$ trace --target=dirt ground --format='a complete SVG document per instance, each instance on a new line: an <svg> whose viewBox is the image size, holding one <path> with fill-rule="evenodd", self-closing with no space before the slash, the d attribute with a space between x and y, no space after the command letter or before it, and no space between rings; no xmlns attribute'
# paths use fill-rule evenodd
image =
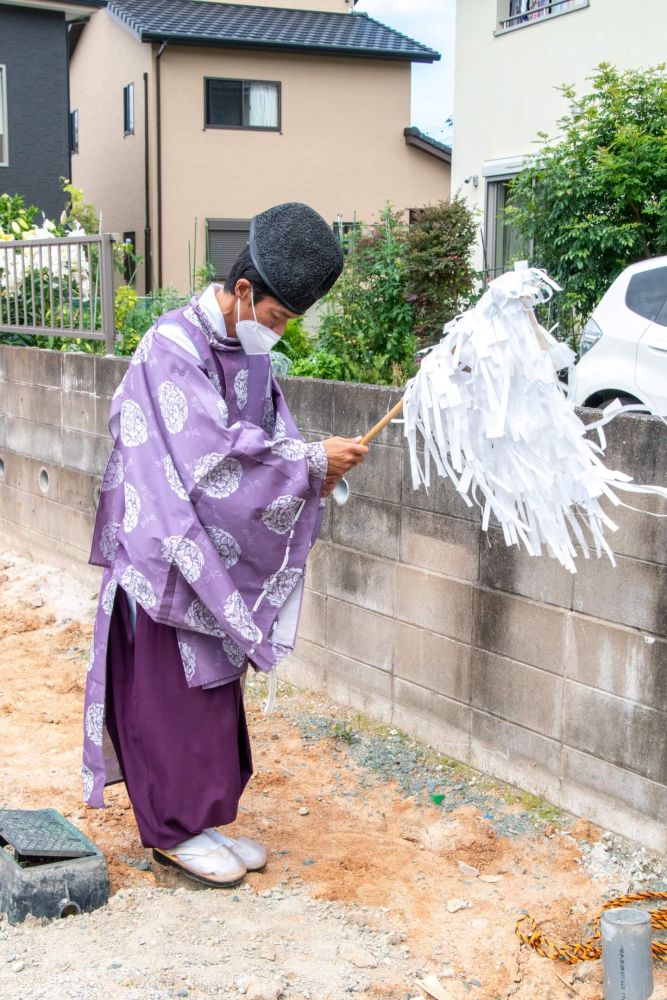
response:
<svg viewBox="0 0 667 1000"><path fill-rule="evenodd" d="M173 871L155 865L140 844L124 786L109 788L107 810L89 810L81 804L79 779L81 715L94 603L92 590L65 573L34 562L0 543L0 808L57 808L97 844L107 857L112 895L109 906L91 914L12 927L0 917L0 1000L55 1000L61 998L163 1000L173 997L284 997L332 1000L349 996L402 999L421 996L418 981L436 976L444 998L602 999L601 963L555 964L520 944L514 933L515 921L528 910L551 938L573 942L590 934L590 921L603 901L633 887L659 887L660 861L591 827L434 756L397 731L376 728L347 709L283 685L275 714L266 717L261 711L262 684L256 681L246 690L255 767L235 829L266 844L271 859L265 873L250 874L240 889L225 891L197 888ZM667 1000L667 964L655 963L655 999Z"/></svg>

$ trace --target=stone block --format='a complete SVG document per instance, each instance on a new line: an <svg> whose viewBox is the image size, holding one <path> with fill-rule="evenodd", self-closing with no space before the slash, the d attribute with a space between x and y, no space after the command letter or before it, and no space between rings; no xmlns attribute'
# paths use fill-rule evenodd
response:
<svg viewBox="0 0 667 1000"><path fill-rule="evenodd" d="M394 560L398 558L401 510L399 506L355 495L351 497L348 503L342 506L331 505L332 519L332 539L336 543L365 552Z"/></svg>
<svg viewBox="0 0 667 1000"><path fill-rule="evenodd" d="M331 557L331 545L325 541L318 540L311 550L308 558L305 582L308 589L325 595L327 591L328 562Z"/></svg>
<svg viewBox="0 0 667 1000"><path fill-rule="evenodd" d="M574 609L585 614L652 632L667 637L667 566L619 556L615 570L607 561L594 559L580 563L574 582Z"/></svg>
<svg viewBox="0 0 667 1000"><path fill-rule="evenodd" d="M552 674L518 662L478 649L473 649L472 661L471 703L473 707L553 739L560 739L561 729L562 679Z"/></svg>
<svg viewBox="0 0 667 1000"><path fill-rule="evenodd" d="M279 678L304 688L321 693L325 693L326 683L326 653L324 649L299 638L296 644L294 652L287 657L279 666Z"/></svg>
<svg viewBox="0 0 667 1000"><path fill-rule="evenodd" d="M13 418L7 422L7 449L31 457L36 460L58 463L62 462L62 433L60 427L17 418Z"/></svg>
<svg viewBox="0 0 667 1000"><path fill-rule="evenodd" d="M61 536L61 541L66 545L80 552L87 558L90 552L95 519L93 515L73 508L61 508L62 521Z"/></svg>
<svg viewBox="0 0 667 1000"><path fill-rule="evenodd" d="M94 423L92 432L101 437L111 439L108 427L110 407L110 402L109 398L96 396L94 410Z"/></svg>
<svg viewBox="0 0 667 1000"><path fill-rule="evenodd" d="M308 438L308 434L323 435L327 437L339 432L333 430L333 399L335 382L287 376L278 380L296 424L302 434Z"/></svg>
<svg viewBox="0 0 667 1000"><path fill-rule="evenodd" d="M667 560L667 501L658 497L646 495L633 495L628 500L636 510L612 508L610 504L605 505L607 512L619 529L616 533L608 535L608 540L615 554L629 556L646 561L664 564Z"/></svg>
<svg viewBox="0 0 667 1000"><path fill-rule="evenodd" d="M402 507L401 515L400 558L402 562L461 579L472 581L477 580L479 567L479 528L474 522L407 507Z"/></svg>
<svg viewBox="0 0 667 1000"><path fill-rule="evenodd" d="M32 531L37 531L55 540L60 540L62 532L63 512L60 504L36 495L17 491L18 509L18 523Z"/></svg>
<svg viewBox="0 0 667 1000"><path fill-rule="evenodd" d="M348 658L328 649L326 665L326 692L327 696L371 717L381 721L390 722L392 712L392 679L389 673Z"/></svg>
<svg viewBox="0 0 667 1000"><path fill-rule="evenodd" d="M308 641L322 646L326 645L327 605L327 597L304 588L301 616L299 626L299 635Z"/></svg>
<svg viewBox="0 0 667 1000"><path fill-rule="evenodd" d="M347 437L363 436L401 399L402 391L394 388L376 385L336 382L334 390L334 422L335 434ZM403 426L399 424L389 423L373 441L372 449L378 444L401 446L403 439Z"/></svg>
<svg viewBox="0 0 667 1000"><path fill-rule="evenodd" d="M120 383L130 363L129 359L95 355L94 360L94 389L96 397L112 397L116 389Z"/></svg>
<svg viewBox="0 0 667 1000"><path fill-rule="evenodd" d="M91 394L95 393L95 375L94 370L95 356L91 354L72 352L63 352L62 386L65 393L74 392L83 392Z"/></svg>
<svg viewBox="0 0 667 1000"><path fill-rule="evenodd" d="M567 745L667 785L667 714L607 693L566 680L564 694L563 742Z"/></svg>
<svg viewBox="0 0 667 1000"><path fill-rule="evenodd" d="M3 351L3 378L8 381L21 382L37 386L46 386L61 388L62 382L62 360L65 352L54 351L33 347L5 347Z"/></svg>
<svg viewBox="0 0 667 1000"><path fill-rule="evenodd" d="M62 392L57 388L37 387L24 383L9 382L2 386L2 406L9 419L20 418L26 420L33 420L60 428L61 422L61 404Z"/></svg>
<svg viewBox="0 0 667 1000"><path fill-rule="evenodd" d="M370 449L368 455L363 463L355 467L346 477L352 494L348 503L353 503L356 495L360 495L394 504L400 504L401 494L402 461L403 457L402 449L375 444Z"/></svg>
<svg viewBox="0 0 667 1000"><path fill-rule="evenodd" d="M486 537L482 533L480 545L480 583L484 586L528 597L540 602L571 609L573 597L573 576L555 560L544 554L533 558L517 546L507 547L500 529L490 528Z"/></svg>
<svg viewBox="0 0 667 1000"><path fill-rule="evenodd" d="M402 497L401 501L404 508L413 508L450 516L465 520L477 522L481 522L481 512L477 504L467 505L450 480L439 476L432 466L431 471L431 483L428 491L422 486L415 490L413 486L408 448L404 446Z"/></svg>
<svg viewBox="0 0 667 1000"><path fill-rule="evenodd" d="M395 622L394 675L452 699L465 703L470 703L471 652L470 646L400 622Z"/></svg>
<svg viewBox="0 0 667 1000"><path fill-rule="evenodd" d="M329 597L327 607L327 645L329 649L383 670L391 671L393 659L393 637L394 623L393 619Z"/></svg>
<svg viewBox="0 0 667 1000"><path fill-rule="evenodd" d="M554 802L558 800L560 779L561 746L558 742L524 728L516 724L472 708L471 714L470 747L470 763L487 774L536 794L544 796Z"/></svg>
<svg viewBox="0 0 667 1000"><path fill-rule="evenodd" d="M431 745L440 752L463 762L467 762L469 757L469 723L470 711L468 707L406 681L396 678L394 684L394 710L392 720L395 725L413 734L419 739Z"/></svg>
<svg viewBox="0 0 667 1000"><path fill-rule="evenodd" d="M667 481L667 442L664 425L659 418L635 414L616 417L605 429L607 444L604 463L611 469L617 469L633 477L635 482L662 485ZM634 498L630 498L629 502L635 507Z"/></svg>
<svg viewBox="0 0 667 1000"><path fill-rule="evenodd" d="M565 649L568 613L563 610L497 591L479 588L475 590L474 605L473 644L484 649L560 675L565 671L567 657Z"/></svg>
<svg viewBox="0 0 667 1000"><path fill-rule="evenodd" d="M97 436L68 429L64 429L62 433L62 461L65 466L99 476L103 474L111 449L111 443L109 439L104 439Z"/></svg>
<svg viewBox="0 0 667 1000"><path fill-rule="evenodd" d="M57 498L64 506L74 509L83 513L93 515L97 509L99 478L87 472L73 469L62 466L58 469L57 482L58 493Z"/></svg>
<svg viewBox="0 0 667 1000"><path fill-rule="evenodd" d="M90 433L95 433L95 396L71 390L64 393L62 399L62 427L70 429Z"/></svg>
<svg viewBox="0 0 667 1000"><path fill-rule="evenodd" d="M394 615L396 566L393 562L387 561L332 544L329 550L327 592L330 596L391 617Z"/></svg>
<svg viewBox="0 0 667 1000"><path fill-rule="evenodd" d="M465 642L470 642L472 630L472 585L399 564L397 568L396 609L396 618L403 622L419 626L429 631Z"/></svg>

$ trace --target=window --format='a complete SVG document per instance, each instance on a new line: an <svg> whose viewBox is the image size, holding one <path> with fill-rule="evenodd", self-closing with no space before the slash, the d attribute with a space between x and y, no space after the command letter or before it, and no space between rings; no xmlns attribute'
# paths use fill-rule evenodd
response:
<svg viewBox="0 0 667 1000"><path fill-rule="evenodd" d="M280 130L280 86L279 82L205 78L205 127L210 128L239 128Z"/></svg>
<svg viewBox="0 0 667 1000"><path fill-rule="evenodd" d="M134 86L132 82L123 88L123 109L124 135L134 134Z"/></svg>
<svg viewBox="0 0 667 1000"><path fill-rule="evenodd" d="M136 274L136 257L135 253L136 241L136 233L132 231L123 232L123 245L124 249L123 256L123 272L126 285L133 285Z"/></svg>
<svg viewBox="0 0 667 1000"><path fill-rule="evenodd" d="M589 6L589 0L499 0L498 9L498 30L502 31L533 23L542 19Z"/></svg>
<svg viewBox="0 0 667 1000"><path fill-rule="evenodd" d="M232 265L238 256L248 243L250 226L250 220L228 219L207 219L207 260L213 267L215 280L225 280L228 276Z"/></svg>
<svg viewBox="0 0 667 1000"><path fill-rule="evenodd" d="M531 251L529 241L515 230L505 217L505 210L511 203L510 186L512 177L506 177L487 181L486 222L485 269L489 277L494 277L511 268L514 261L531 258Z"/></svg>
<svg viewBox="0 0 667 1000"><path fill-rule="evenodd" d="M0 166L8 166L8 149L7 126L7 97L6 74L6 67L0 64Z"/></svg>
<svg viewBox="0 0 667 1000"><path fill-rule="evenodd" d="M70 145L70 153L79 153L79 137L78 114L78 109L70 111L69 126L70 131L69 135Z"/></svg>
<svg viewBox="0 0 667 1000"><path fill-rule="evenodd" d="M657 267L646 271L637 273L630 279L626 293L625 303L628 308L643 318L667 327L667 267Z"/></svg>

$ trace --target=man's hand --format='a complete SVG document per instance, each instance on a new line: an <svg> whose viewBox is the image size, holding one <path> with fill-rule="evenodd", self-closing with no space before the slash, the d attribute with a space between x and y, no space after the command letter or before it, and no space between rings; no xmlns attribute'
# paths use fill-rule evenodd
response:
<svg viewBox="0 0 667 1000"><path fill-rule="evenodd" d="M368 453L368 447L359 443L361 438L353 438L333 437L322 441L327 454L328 468L322 493L323 497L329 496L338 481L354 466L363 462Z"/></svg>

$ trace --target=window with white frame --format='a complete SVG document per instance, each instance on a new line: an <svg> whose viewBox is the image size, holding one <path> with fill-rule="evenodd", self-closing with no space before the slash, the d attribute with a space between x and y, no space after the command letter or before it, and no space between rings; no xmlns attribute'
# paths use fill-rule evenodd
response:
<svg viewBox="0 0 667 1000"><path fill-rule="evenodd" d="M6 67L0 64L0 166L8 166L9 157L8 152L7 121L7 94Z"/></svg>
<svg viewBox="0 0 667 1000"><path fill-rule="evenodd" d="M512 203L511 187L512 175L487 179L485 226L485 270L491 278L510 269L516 260L530 259L532 249L529 240L518 232L505 215L505 211Z"/></svg>
<svg viewBox="0 0 667 1000"><path fill-rule="evenodd" d="M498 30L502 31L534 23L545 18L563 14L589 5L589 0L498 0Z"/></svg>
<svg viewBox="0 0 667 1000"><path fill-rule="evenodd" d="M123 88L123 109L124 135L134 134L134 86L131 82Z"/></svg>
<svg viewBox="0 0 667 1000"><path fill-rule="evenodd" d="M280 83L275 81L242 80L234 79L205 78L205 128L234 128L280 130Z"/></svg>

